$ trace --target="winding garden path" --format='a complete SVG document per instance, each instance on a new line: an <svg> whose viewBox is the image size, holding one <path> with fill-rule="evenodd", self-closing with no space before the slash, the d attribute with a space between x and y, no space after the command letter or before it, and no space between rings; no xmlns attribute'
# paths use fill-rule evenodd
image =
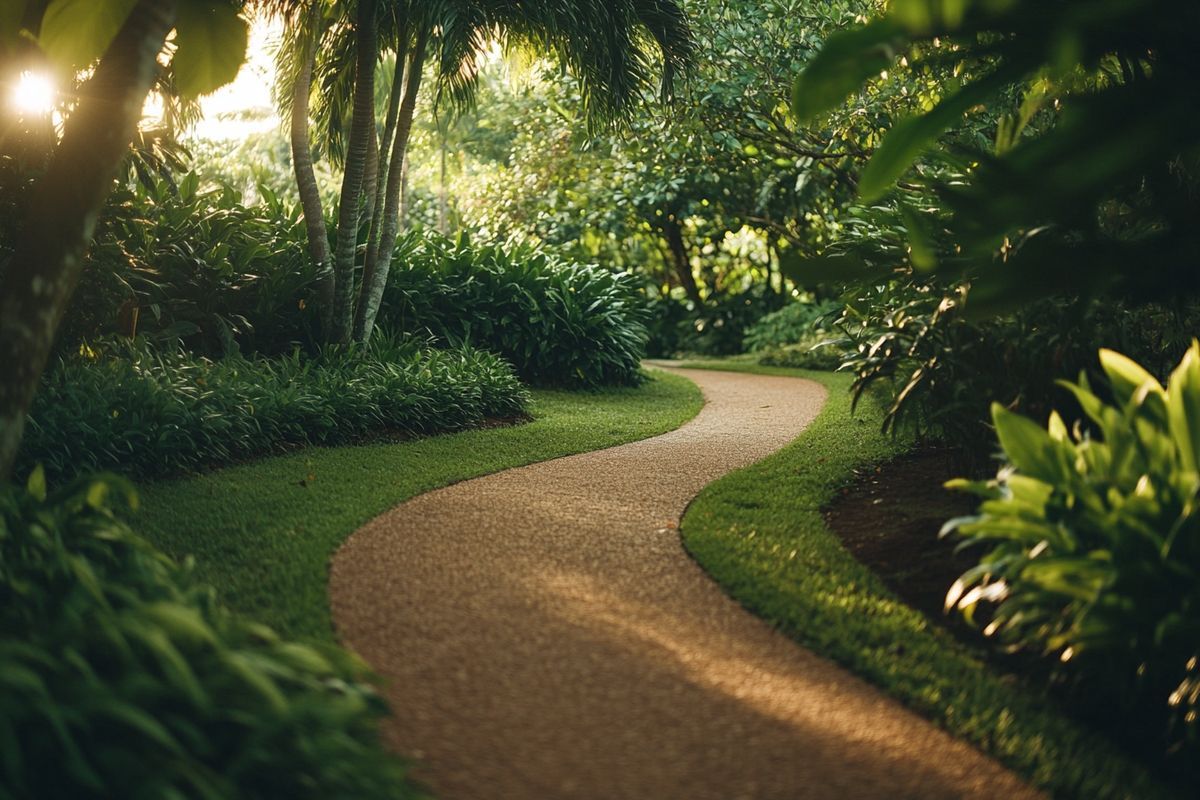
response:
<svg viewBox="0 0 1200 800"><path fill-rule="evenodd" d="M689 501L710 481L763 458L793 440L817 414L826 396L819 384L790 378L680 370L702 388L708 403L695 419L673 433L619 447L510 470L424 494L379 517L351 537L332 562L331 599L340 637L384 676L395 717L386 730L390 746L420 762L416 775L442 800L591 798L652 800L858 798L1029 797L1035 793L994 762L941 731L847 672L793 643L729 599L685 554L675 528Z"/></svg>

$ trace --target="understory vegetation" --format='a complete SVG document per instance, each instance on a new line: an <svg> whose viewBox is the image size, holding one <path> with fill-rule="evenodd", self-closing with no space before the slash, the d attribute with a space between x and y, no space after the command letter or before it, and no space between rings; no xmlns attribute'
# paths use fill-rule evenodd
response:
<svg viewBox="0 0 1200 800"><path fill-rule="evenodd" d="M311 357L299 353L277 358L230 356L213 360L181 350L162 350L143 344L109 342L86 347L81 355L60 361L50 372L30 416L21 466L42 467L55 482L102 469L142 478L163 477L301 446L343 444L375 437L423 435L455 430L491 420L510 421L523 415L528 394L507 364L492 354L467 347L439 351L412 340L390 340L379 337L367 346L326 347Z"/></svg>
<svg viewBox="0 0 1200 800"><path fill-rule="evenodd" d="M224 609L213 590L195 579L191 565L173 563L137 536L113 512L136 502L137 494L123 481L104 477L85 480L49 496L40 470L25 489L6 487L0 493L0 613L5 639L0 647L0 739L5 743L0 776L6 794L28 797L136 796L241 797L417 797L406 788L406 768L378 745L375 727L387 710L362 664L336 647L291 642Z"/></svg>

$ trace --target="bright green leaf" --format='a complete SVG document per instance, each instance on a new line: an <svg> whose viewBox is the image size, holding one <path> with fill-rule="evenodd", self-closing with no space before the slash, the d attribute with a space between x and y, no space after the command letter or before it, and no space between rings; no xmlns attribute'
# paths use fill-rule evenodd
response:
<svg viewBox="0 0 1200 800"><path fill-rule="evenodd" d="M234 80L245 60L248 40L248 25L230 3L208 0L191 0L180 5L176 39L177 51L172 62L177 87L183 96L192 98L209 93Z"/></svg>
<svg viewBox="0 0 1200 800"><path fill-rule="evenodd" d="M898 31L894 22L885 19L830 37L822 49L795 82L793 88L793 111L800 120L806 121L837 106L866 81L889 67L896 55L893 42Z"/></svg>
<svg viewBox="0 0 1200 800"><path fill-rule="evenodd" d="M116 36L137 0L53 0L44 14L38 43L51 61L61 70L71 72L91 64L103 55Z"/></svg>

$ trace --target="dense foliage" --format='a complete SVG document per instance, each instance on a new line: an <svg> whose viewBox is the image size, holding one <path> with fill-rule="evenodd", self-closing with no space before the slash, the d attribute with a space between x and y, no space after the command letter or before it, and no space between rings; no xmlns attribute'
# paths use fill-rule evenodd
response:
<svg viewBox="0 0 1200 800"><path fill-rule="evenodd" d="M971 544L988 548L979 565L963 575L947 595L947 603L972 617L980 605L988 607L987 632L1003 642L1062 662L1062 669L1093 683L1103 704L1120 706L1126 713L1171 713L1170 740L1200 741L1200 522L1195 501L1200 490L1200 345L1195 342L1164 388L1155 377L1128 358L1108 350L1099 355L1115 401L1109 404L1092 392L1087 380L1066 385L1086 413L1090 425L1069 429L1061 416L1052 413L1047 429L996 404L992 416L1008 463L996 480L984 483L953 482L985 499L978 516L954 520L945 527Z"/></svg>
<svg viewBox="0 0 1200 800"><path fill-rule="evenodd" d="M41 471L31 477L28 489L0 486L0 743L0 785L7 796L24 797L414 798L403 767L376 744L376 726L385 709L357 659L335 648L289 642L224 610L211 589L194 582L188 565L177 566L133 534L113 513L113 506L136 499L130 487L113 479L90 479L48 498Z"/></svg>
<svg viewBox="0 0 1200 800"><path fill-rule="evenodd" d="M858 397L872 388L884 388L891 396L884 430L903 428L955 442L979 462L990 455L994 434L988 422L988 408L993 401L1034 417L1045 417L1057 403L1073 421L1079 410L1060 405L1066 398L1048 377L1085 371L1097 378L1101 368L1094 354L1099 345L1122 350L1143 361L1156 374L1164 378L1188 345L1186 336L1200 321L1200 311L1194 303L1133 307L1121 303L1059 298L1031 303L1018 312L975 320L964 313L968 287L945 291L919 281L898 281L879 287L866 287L855 297L837 324L846 353L841 366L856 375L853 390Z"/></svg>
<svg viewBox="0 0 1200 800"><path fill-rule="evenodd" d="M790 303L779 310L764 316L747 330L744 340L745 349L750 352L797 344L815 333L829 330L843 307L842 303L831 301L798 301Z"/></svg>
<svg viewBox="0 0 1200 800"><path fill-rule="evenodd" d="M936 157L951 164L949 175L917 169L913 178L932 187L956 248L940 265L946 272L975 278L975 304L1001 308L1054 291L1113 291L1137 298L1172 296L1182 289L1195 292L1196 235L1194 231L1198 97L1194 76L1199 61L1192 32L1200 21L1196 4L1174 0L1087 0L1070 3L1018 2L895 0L880 19L830 38L796 84L795 110L802 119L815 117L899 61L917 69L952 65L959 80L947 82L929 110L896 122L864 170L859 189L868 202L886 194L945 130L959 126L966 113L1024 96L1012 113L998 115L991 139L934 152ZM1035 121L1044 108L1052 118Z"/></svg>
<svg viewBox="0 0 1200 800"><path fill-rule="evenodd" d="M291 447L352 442L371 436L426 434L463 428L489 419L521 416L527 395L508 366L491 354L465 347L434 351L415 341L377 338L369 347L327 348L311 357L299 353L275 359L235 356L212 360L177 349L162 350L144 344L106 343L65 358L51 370L34 407L20 461L23 473L40 464L55 478L105 469L143 478L208 467Z"/></svg>
<svg viewBox="0 0 1200 800"><path fill-rule="evenodd" d="M432 337L449 345L468 344L497 353L512 363L522 379L544 384L590 387L636 383L640 379L639 364L645 348L645 312L636 283L630 275L566 261L528 246L473 245L464 237L453 241L425 233L408 237L399 248L380 316L381 323L393 329Z"/></svg>
<svg viewBox="0 0 1200 800"><path fill-rule="evenodd" d="M305 234L298 203L281 199L265 187L259 187L259 203L243 204L242 192L225 182L203 186L197 173L188 173L178 184L165 180L130 185L114 193L107 206L81 282L59 336L60 348L73 348L81 342L114 333L140 336L165 343L182 342L191 350L211 356L241 351L272 354L289 351L295 343L313 343L316 321L312 312L314 271L306 254Z"/></svg>

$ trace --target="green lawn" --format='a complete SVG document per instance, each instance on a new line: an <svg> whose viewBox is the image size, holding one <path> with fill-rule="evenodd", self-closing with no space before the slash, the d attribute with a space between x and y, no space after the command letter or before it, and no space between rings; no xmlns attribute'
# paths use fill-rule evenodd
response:
<svg viewBox="0 0 1200 800"><path fill-rule="evenodd" d="M434 488L503 469L646 438L676 428L699 412L702 401L697 387L683 378L655 371L652 380L637 388L589 392L534 391L531 412L535 421L521 426L473 431L396 443L336 448L314 448L185 479L146 485L141 489L142 509L133 520L134 528L176 558L194 555L200 577L216 587L226 604L291 636L328 640L332 637L327 598L328 557L360 525L404 500Z"/></svg>
<svg viewBox="0 0 1200 800"><path fill-rule="evenodd" d="M851 482L853 468L883 460L903 450L905 445L880 434L881 415L875 405L864 400L856 417L849 412L849 375L757 367L744 363L693 363L689 366L815 378L829 387L829 402L819 417L796 442L768 459L709 485L691 505L681 525L685 545L695 558L733 597L808 647L847 666L956 735L970 741L1057 796L1079 798L1148 798L1172 796L1140 766L1111 745L1059 713L1039 691L1022 686L989 668L978 655L896 598L871 571L852 558L825 524L821 510L839 488Z"/></svg>

